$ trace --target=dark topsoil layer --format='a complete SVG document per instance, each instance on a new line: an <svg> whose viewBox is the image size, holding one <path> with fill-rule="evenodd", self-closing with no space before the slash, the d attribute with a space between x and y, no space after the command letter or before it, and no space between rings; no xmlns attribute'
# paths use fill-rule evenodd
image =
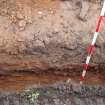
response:
<svg viewBox="0 0 105 105"><path fill-rule="evenodd" d="M69 79L68 81L64 81L51 86L34 86L33 88L27 89L19 94L20 93L7 94L1 93L0 96L0 105L105 105L105 87L101 86L96 86L80 85L76 83L72 82Z"/></svg>

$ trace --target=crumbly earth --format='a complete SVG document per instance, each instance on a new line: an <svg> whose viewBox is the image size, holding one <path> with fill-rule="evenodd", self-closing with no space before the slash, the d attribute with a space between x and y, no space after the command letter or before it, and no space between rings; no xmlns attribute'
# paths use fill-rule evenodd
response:
<svg viewBox="0 0 105 105"><path fill-rule="evenodd" d="M64 79L71 78L78 81L82 71L82 65L85 61L87 54L87 50L89 43L90 43L94 33L98 18L99 17L103 1L97 0L0 0L0 76L0 87L4 89L8 86L12 88L15 87L15 89L22 87L23 89L27 84L30 85L37 83L41 84L44 83L54 83L55 81ZM105 26L105 21L101 25L98 39L96 44L96 48L91 60L89 71L86 78L86 83L91 84L104 84L105 80L104 74L105 74L105 34L104 28ZM16 84L12 87L9 85L14 84ZM43 76L41 79L39 75ZM32 76L31 78L30 73Z"/></svg>
<svg viewBox="0 0 105 105"><path fill-rule="evenodd" d="M100 29L99 36L97 40L96 47L90 63L90 66L85 79L83 85L79 85L79 81L82 71L82 66L86 59L88 46L92 39L101 9L104 0L0 0L0 105L105 105L105 43L105 29L104 31L105 23L103 19ZM65 80L62 82L55 82ZM30 86L31 88L26 89ZM75 81L71 81L71 79Z"/></svg>

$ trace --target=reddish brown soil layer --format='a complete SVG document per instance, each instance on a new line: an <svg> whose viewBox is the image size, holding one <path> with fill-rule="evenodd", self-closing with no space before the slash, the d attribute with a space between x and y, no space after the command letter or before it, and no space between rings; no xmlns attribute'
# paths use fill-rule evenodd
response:
<svg viewBox="0 0 105 105"><path fill-rule="evenodd" d="M31 87L33 85L43 85L47 84L45 85L55 83L56 81L65 80L69 78L68 76L60 76L48 75L50 74L46 75L37 75L33 73L13 73L13 75L1 76L0 79L0 90L3 90L12 91L10 90L15 91L19 91L25 89L27 87Z"/></svg>
<svg viewBox="0 0 105 105"><path fill-rule="evenodd" d="M57 75L49 73L43 74L36 74L32 72L31 73L29 72L22 72L24 73L20 72L21 73L17 72L18 73L14 72L10 73L12 74L5 75L0 76L0 91L19 91L23 90L28 87L30 87L36 85L50 85L55 83L59 81L65 80L72 79L77 82L79 82L80 76L77 76L76 74L73 76L69 76ZM105 79L101 77L105 77L103 75L92 73L89 72L87 75L85 81L84 79L84 84L100 85L104 85L102 84L105 83Z"/></svg>

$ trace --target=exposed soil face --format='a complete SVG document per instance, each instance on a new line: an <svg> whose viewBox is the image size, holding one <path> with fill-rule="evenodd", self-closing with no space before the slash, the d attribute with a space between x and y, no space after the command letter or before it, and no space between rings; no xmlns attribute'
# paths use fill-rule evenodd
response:
<svg viewBox="0 0 105 105"><path fill-rule="evenodd" d="M1 76L0 85L1 89L9 85L11 89L17 89L21 90L25 87L36 83L45 84L53 83L60 80L64 80L70 78L74 79L78 81L82 71L82 65L85 61L87 54L87 49L88 45L91 41L100 12L101 8L101 2L96 0L84 1L86 0L61 0L63 1L57 0L1 0L0 3L0 72ZM104 84L105 64L105 32L104 30L105 24L102 24L100 30L100 35L97 40L95 52L92 58L89 71L86 78L87 78L85 83L90 84ZM11 87L11 84L16 86ZM34 72L36 74L30 74ZM42 76L42 78L39 77Z"/></svg>

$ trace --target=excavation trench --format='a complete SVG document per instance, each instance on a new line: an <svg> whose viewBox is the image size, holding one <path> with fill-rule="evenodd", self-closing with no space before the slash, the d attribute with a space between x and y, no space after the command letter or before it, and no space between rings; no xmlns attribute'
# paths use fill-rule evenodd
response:
<svg viewBox="0 0 105 105"><path fill-rule="evenodd" d="M90 65L87 72L83 85L80 85L79 82L82 72L83 68L82 66L85 62L88 54L87 52L88 46L92 39L102 6L104 0L0 0L0 105L46 105L105 105L105 43L105 25L102 23L100 27L99 34L98 38L96 43L94 52L90 61Z"/></svg>
<svg viewBox="0 0 105 105"><path fill-rule="evenodd" d="M37 84L42 84L46 85L55 83L55 82L67 79L72 79L78 82L82 73L82 66L86 59L88 46L91 41L96 25L100 12L102 5L100 5L102 1L98 0L74 0L76 1L70 0L24 0L1 0L0 3L0 90L15 90L19 91L29 86ZM93 55L90 63L90 67L88 70L84 83L89 84L104 84L105 66L105 37L104 24L101 24L100 31L100 35L97 40L96 47L95 51Z"/></svg>

